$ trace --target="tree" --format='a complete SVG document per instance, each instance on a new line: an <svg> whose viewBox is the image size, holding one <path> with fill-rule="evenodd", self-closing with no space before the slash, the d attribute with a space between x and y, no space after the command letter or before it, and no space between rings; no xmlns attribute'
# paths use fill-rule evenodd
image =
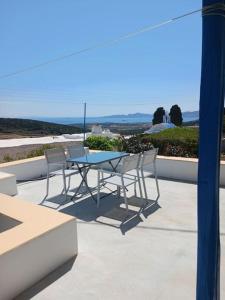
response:
<svg viewBox="0 0 225 300"><path fill-rule="evenodd" d="M156 111L155 111L153 115L153 119L152 121L153 125L163 123L163 118L165 114L165 111L163 107L158 107Z"/></svg>
<svg viewBox="0 0 225 300"><path fill-rule="evenodd" d="M182 114L180 107L177 105L173 105L170 110L169 116L170 116L171 123L172 123L177 126L181 126L183 121Z"/></svg>

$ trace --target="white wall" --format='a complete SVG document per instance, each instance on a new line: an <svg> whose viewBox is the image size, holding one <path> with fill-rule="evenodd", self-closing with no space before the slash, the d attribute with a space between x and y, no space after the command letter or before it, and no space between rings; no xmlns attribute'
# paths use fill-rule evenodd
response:
<svg viewBox="0 0 225 300"><path fill-rule="evenodd" d="M160 155L157 159L157 172L159 177L163 177L165 178L179 180L196 182L197 180L198 161L195 159L175 158L169 158L161 156ZM151 170L151 167L147 169Z"/></svg>
<svg viewBox="0 0 225 300"><path fill-rule="evenodd" d="M188 181L193 182L197 182L198 161L197 159L169 157L158 156L157 160L157 164L158 176L170 179ZM46 163L44 157L22 160L21 163L18 161L0 165L0 171L11 173L16 175L17 180L27 180L40 177L46 175ZM220 183L225 186L225 164L223 161L221 164L221 174Z"/></svg>
<svg viewBox="0 0 225 300"><path fill-rule="evenodd" d="M41 158L35 158L23 160L20 161L12 162L4 164L0 164L0 171L8 173L11 173L16 175L17 180L27 180L37 178L43 176L45 176L47 172L47 167L46 162L44 157L39 157Z"/></svg>
<svg viewBox="0 0 225 300"><path fill-rule="evenodd" d="M157 161L157 168L158 176L160 177L177 180L193 182L197 183L198 167L198 159L183 158L169 157L158 156ZM223 186L225 186L225 163L221 161L220 183Z"/></svg>
<svg viewBox="0 0 225 300"><path fill-rule="evenodd" d="M40 280L73 257L78 253L77 246L77 237L76 220L74 220L66 223L50 231L43 234L27 243L24 244L0 256L0 299L5 300L10 300L28 288L35 284Z"/></svg>
<svg viewBox="0 0 225 300"><path fill-rule="evenodd" d="M14 174L4 173L5 172L0 172L0 192L4 194L6 194L12 196L17 194L17 190L16 177Z"/></svg>

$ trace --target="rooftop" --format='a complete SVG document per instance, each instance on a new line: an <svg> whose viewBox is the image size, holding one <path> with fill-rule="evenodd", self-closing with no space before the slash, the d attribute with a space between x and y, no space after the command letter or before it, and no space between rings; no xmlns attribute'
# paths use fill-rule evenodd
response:
<svg viewBox="0 0 225 300"><path fill-rule="evenodd" d="M197 235L196 216L197 210L196 201L197 197L196 193L197 189L195 184L163 180L159 180L161 196L157 204L154 200L157 196L153 179L148 179L148 192L151 200L146 208L139 214L140 206L147 205L139 199L132 197L132 188L128 191L129 199L129 217L127 217L123 204L123 200L112 195L102 199L100 208L97 208L93 200L87 195L78 200L74 203L70 202L58 209L62 212L77 217L78 230L78 256L67 272L63 273L59 270L44 280L37 286L23 294L34 299L108 299L152 299L176 299L189 300L195 298L196 269L196 250ZM45 196L46 180L37 180L18 184L18 196L33 203L40 204ZM65 200L61 194L62 189L62 178L58 176L50 179L50 196L41 204L57 209L59 202ZM221 262L222 266L221 275L221 299L225 298L225 219L221 217L221 243L222 247ZM225 189L221 189L221 216L225 216ZM96 175L94 170L89 173L88 180L90 186L96 186ZM75 175L72 179L72 187L77 187L81 179ZM103 189L102 193L108 193L107 189ZM69 194L74 194L72 189Z"/></svg>

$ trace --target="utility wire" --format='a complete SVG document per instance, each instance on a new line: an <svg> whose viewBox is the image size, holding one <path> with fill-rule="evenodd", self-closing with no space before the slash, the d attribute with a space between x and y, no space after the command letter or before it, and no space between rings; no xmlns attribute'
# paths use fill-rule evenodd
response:
<svg viewBox="0 0 225 300"><path fill-rule="evenodd" d="M181 19L200 12L205 10L206 9L214 8L215 6L216 5L211 5L204 8L198 9L167 20L154 25L149 25L135 31L128 33L117 38L113 39L103 42L101 42L95 45L64 55L48 60L44 62L20 69L16 71L1 75L0 79L2 79L10 77L26 72L43 67L74 56L100 48L101 48L113 45L127 39L132 38L138 35L154 30L164 26L170 23L175 22Z"/></svg>
<svg viewBox="0 0 225 300"><path fill-rule="evenodd" d="M6 78L10 77L29 71L46 66L47 65L81 54L93 50L113 45L118 43L122 41L153 30L157 29L173 22L175 22L181 19L197 13L202 12L203 16L225 16L224 11L225 13L225 5L221 3L217 3L204 7L200 9L194 10L178 16L154 25L150 25L129 33L121 36L115 39L113 39L103 42L97 44L74 52L54 58L41 63L30 66L10 73L4 74L0 76L0 80Z"/></svg>
<svg viewBox="0 0 225 300"><path fill-rule="evenodd" d="M25 101L27 100L12 101L2 100L0 104L31 104L29 103L41 104L41 105L49 103L60 104L65 104L65 101L42 101L38 102L35 100L31 100ZM142 103L131 103L131 105L136 106L144 106L152 104L159 104L163 102L161 101L156 101L149 103L150 102ZM115 103L87 103L88 106L115 106ZM84 105L84 103L82 102L67 101L67 105L69 102L69 104ZM126 103L122 104L119 105L121 106L125 106L128 104Z"/></svg>

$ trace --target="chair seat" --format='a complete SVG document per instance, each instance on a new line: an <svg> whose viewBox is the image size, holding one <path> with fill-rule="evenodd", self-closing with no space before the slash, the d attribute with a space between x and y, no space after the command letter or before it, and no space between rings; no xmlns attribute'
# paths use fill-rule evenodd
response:
<svg viewBox="0 0 225 300"><path fill-rule="evenodd" d="M113 175L113 176L106 178L105 177L103 181L106 183L112 184L118 186L122 186L122 181L120 176L118 175ZM126 176L128 175L124 176L124 185L127 186L128 186L135 183L136 181L135 177L131 176Z"/></svg>
<svg viewBox="0 0 225 300"><path fill-rule="evenodd" d="M79 174L79 171L78 170L70 169L65 169L65 176L67 177L75 174ZM60 170L52 171L51 174L58 175L63 175L63 172L61 168Z"/></svg>

